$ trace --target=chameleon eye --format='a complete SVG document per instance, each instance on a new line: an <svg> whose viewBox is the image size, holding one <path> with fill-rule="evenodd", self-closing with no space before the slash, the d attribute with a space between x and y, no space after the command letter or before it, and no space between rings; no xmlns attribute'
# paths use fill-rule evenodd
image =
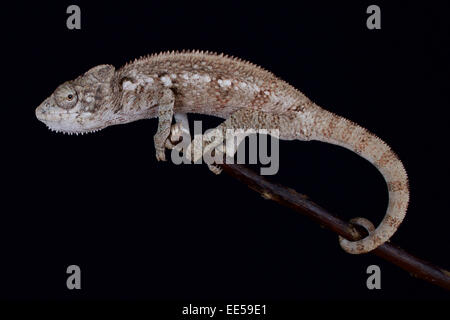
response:
<svg viewBox="0 0 450 320"><path fill-rule="evenodd" d="M64 109L70 109L74 107L76 105L77 101L77 94L75 90L70 84L71 83L65 83L60 86L55 90L54 95L56 102L58 106Z"/></svg>

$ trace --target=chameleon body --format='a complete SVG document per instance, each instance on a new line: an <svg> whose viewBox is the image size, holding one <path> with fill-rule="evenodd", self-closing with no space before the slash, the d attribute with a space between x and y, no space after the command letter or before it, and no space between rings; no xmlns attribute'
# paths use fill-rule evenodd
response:
<svg viewBox="0 0 450 320"><path fill-rule="evenodd" d="M93 68L74 80L63 83L36 110L36 116L52 130L72 134L91 132L113 125L126 123L137 120L158 117L159 123L154 139L157 160L165 160L165 148L174 148L174 137L187 128L186 113L197 113L219 117L226 119L216 130L237 129L279 129L279 139L292 140L317 140L341 146L355 152L375 165L385 178L389 193L389 204L383 220L375 230L366 219L358 218L352 222L363 225L370 233L366 238L356 241L349 241L340 237L341 247L347 252L355 254L369 252L385 242L394 234L406 214L409 198L408 178L403 164L389 146L376 136L353 122L325 110L314 103L298 90L269 72L251 63L234 58L207 52L194 51L190 52L167 52L138 59L117 70L111 65L101 65ZM177 123L172 125L174 115ZM216 167L209 166L214 172Z"/></svg>

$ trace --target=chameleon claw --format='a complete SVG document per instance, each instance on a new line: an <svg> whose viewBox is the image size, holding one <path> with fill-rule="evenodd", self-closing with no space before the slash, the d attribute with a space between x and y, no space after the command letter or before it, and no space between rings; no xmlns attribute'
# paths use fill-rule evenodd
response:
<svg viewBox="0 0 450 320"><path fill-rule="evenodd" d="M183 128L181 123L176 123L171 126L170 134L168 140L173 143L177 143L180 142L183 136Z"/></svg>
<svg viewBox="0 0 450 320"><path fill-rule="evenodd" d="M217 165L212 164L208 164L208 167L210 171L217 175L219 175L222 171L223 169Z"/></svg>
<svg viewBox="0 0 450 320"><path fill-rule="evenodd" d="M171 140L169 139L168 138L165 142L165 148L171 150L175 148L176 146L176 144L173 144Z"/></svg>

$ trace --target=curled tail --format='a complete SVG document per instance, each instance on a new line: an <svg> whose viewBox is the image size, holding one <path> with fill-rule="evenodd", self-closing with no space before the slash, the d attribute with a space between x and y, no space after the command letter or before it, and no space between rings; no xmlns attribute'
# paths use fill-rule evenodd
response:
<svg viewBox="0 0 450 320"><path fill-rule="evenodd" d="M336 115L323 109L318 108L314 116L314 124L311 130L311 140L317 140L341 146L353 151L369 161L380 171L386 181L389 193L389 204L385 215L380 225L365 238L357 241L350 241L340 237L339 241L342 248L347 252L353 254L359 254L368 252L376 248L388 240L394 234L404 218L407 210L409 199L409 191L407 174L401 161L388 145L376 136L360 126L342 117Z"/></svg>

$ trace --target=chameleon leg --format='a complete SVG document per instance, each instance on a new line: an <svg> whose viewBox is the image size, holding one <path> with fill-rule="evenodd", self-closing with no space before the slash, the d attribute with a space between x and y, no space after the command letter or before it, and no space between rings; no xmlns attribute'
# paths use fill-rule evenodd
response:
<svg viewBox="0 0 450 320"><path fill-rule="evenodd" d="M180 142L182 138L190 141L190 132L188 119L187 114L183 113L175 113L174 116L176 123L171 126L169 138L166 140L165 147L168 149L174 149L179 142Z"/></svg>
<svg viewBox="0 0 450 320"><path fill-rule="evenodd" d="M173 91L169 89L165 89L159 103L158 110L158 118L159 120L157 132L154 136L154 144L156 152L156 157L158 161L165 161L165 145L166 141L170 134L171 125L172 121L174 105L174 95Z"/></svg>
<svg viewBox="0 0 450 320"><path fill-rule="evenodd" d="M231 149L226 150L227 157L233 157L237 151L239 143L248 135L263 130L267 130L267 133L272 134L272 130L277 130L278 134L277 137L288 140L296 139L303 140L308 140L309 137L303 133L302 126L302 120L298 113L293 112L289 113L280 114L251 109L242 109L231 114L229 118L213 130L203 136L203 154L211 154L211 149L219 153L224 151L224 140L227 134L227 130L234 130L241 129L243 134L237 135L238 141L237 145L231 143ZM215 174L219 173L216 165L210 164L208 166ZM198 160L199 153L194 153L194 160Z"/></svg>

